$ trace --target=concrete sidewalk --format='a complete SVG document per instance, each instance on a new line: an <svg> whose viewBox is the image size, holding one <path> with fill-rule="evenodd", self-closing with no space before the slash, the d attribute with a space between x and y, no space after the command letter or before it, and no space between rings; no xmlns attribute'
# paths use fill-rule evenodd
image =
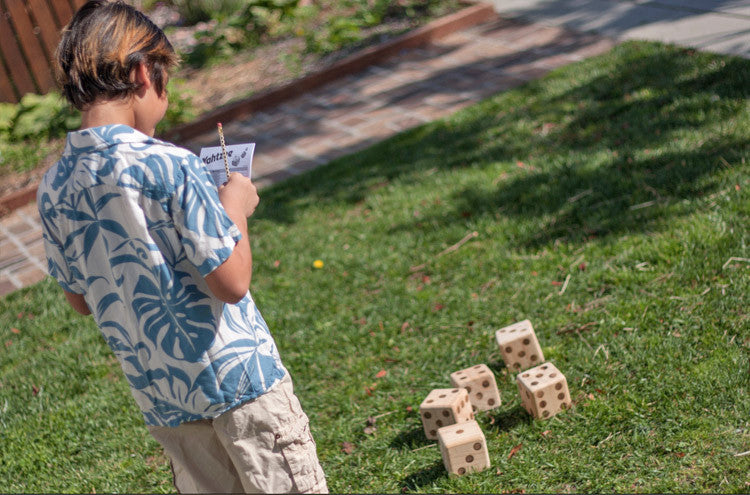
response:
<svg viewBox="0 0 750 495"><path fill-rule="evenodd" d="M659 41L720 53L750 58L750 0L492 0L496 10L501 16L521 19L550 26L556 26L578 31L598 33L618 40L637 39Z"/></svg>

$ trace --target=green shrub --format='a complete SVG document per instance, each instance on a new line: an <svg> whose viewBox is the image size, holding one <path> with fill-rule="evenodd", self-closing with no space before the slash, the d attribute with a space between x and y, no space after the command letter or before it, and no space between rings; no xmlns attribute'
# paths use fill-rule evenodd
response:
<svg viewBox="0 0 750 495"><path fill-rule="evenodd" d="M241 2L242 6L227 13L215 12L210 18L218 20L217 24L208 28L194 33L198 43L191 51L183 55L183 60L191 66L197 68L209 65L213 62L226 59L241 50L255 46L268 34L274 24L294 18L299 0L255 0Z"/></svg>
<svg viewBox="0 0 750 495"><path fill-rule="evenodd" d="M7 103L0 103L0 137L4 135L9 132L12 126L13 117L14 117L17 111L15 104Z"/></svg>
<svg viewBox="0 0 750 495"><path fill-rule="evenodd" d="M0 103L0 176L11 173L23 172L34 169L42 164L49 153L58 153L61 146L61 140L68 132L79 128L81 123L80 113L71 107L60 94L53 92L46 95L26 94L18 104ZM191 95L184 87L184 81L172 77L167 85L170 103L164 118L157 127L157 132L161 133L173 126L184 123L196 117Z"/></svg>
<svg viewBox="0 0 750 495"><path fill-rule="evenodd" d="M185 81L177 78L171 78L168 83L167 88L169 96L169 105L165 115L161 122L157 125L156 132L159 134L174 126L187 122L195 118L197 114L194 108L192 98L192 93L184 87Z"/></svg>
<svg viewBox="0 0 750 495"><path fill-rule="evenodd" d="M177 10L188 25L192 25L212 19L216 19L220 20L228 17L239 11L248 3L247 0L171 0L170 2Z"/></svg>
<svg viewBox="0 0 750 495"><path fill-rule="evenodd" d="M30 139L46 139L64 136L67 131L80 127L80 114L72 108L59 93L52 92L45 95L39 95L30 93L25 95L17 105L4 104L0 114L0 138L9 141L18 141Z"/></svg>
<svg viewBox="0 0 750 495"><path fill-rule="evenodd" d="M57 92L45 95L27 94L16 104L0 103L0 176L8 173L23 172L34 169L42 163L49 153L55 151L59 146L59 140L67 131L80 127L80 116Z"/></svg>
<svg viewBox="0 0 750 495"><path fill-rule="evenodd" d="M348 0L341 3L338 7L347 11L348 15L331 15L321 19L320 10L317 6L308 7L307 11L299 15L297 19L302 26L298 29L305 41L307 51L311 53L329 53L345 46L355 44L365 37L364 29L377 26L389 20L398 19L428 18L434 15L438 15L455 7L457 2L452 0Z"/></svg>
<svg viewBox="0 0 750 495"><path fill-rule="evenodd" d="M365 30L379 25L388 20L428 18L456 9L457 0L320 0L304 7L299 5L299 0L247 0L243 2L218 1L184 2L193 13L182 10L181 1L172 0L189 23L198 20L216 20L213 24L195 34L198 43L188 52L183 54L184 62L195 68L208 66L215 62L225 60L242 50L256 46L270 38L281 36L298 36L305 40L305 48L308 53L326 54L347 46L355 45L365 39Z"/></svg>
<svg viewBox="0 0 750 495"><path fill-rule="evenodd" d="M333 18L330 22L318 29L308 31L305 37L306 47L309 52L316 53L329 53L349 43L355 43L359 41L363 38L362 32L363 22L356 18Z"/></svg>

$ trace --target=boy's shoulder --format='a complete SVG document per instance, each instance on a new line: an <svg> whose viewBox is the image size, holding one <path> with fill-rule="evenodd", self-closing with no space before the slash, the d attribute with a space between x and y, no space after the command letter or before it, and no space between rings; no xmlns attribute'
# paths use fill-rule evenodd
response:
<svg viewBox="0 0 750 495"><path fill-rule="evenodd" d="M196 156L193 152L185 148L180 147L172 143L149 136L129 126L121 124L113 124L68 132L66 139L66 146L61 157L81 155L89 153L98 153L106 156L109 153L130 151L137 154L165 153L173 155L186 156Z"/></svg>
<svg viewBox="0 0 750 495"><path fill-rule="evenodd" d="M76 181L82 181L81 186L113 181L122 184L123 174L128 175L137 182L146 181L157 176L161 178L160 182L182 175L182 168L200 168L200 159L191 151L171 143L147 135L126 125L109 125L75 131L68 133L64 150L59 160L45 173L40 186L47 191L54 191L59 189L75 177Z"/></svg>

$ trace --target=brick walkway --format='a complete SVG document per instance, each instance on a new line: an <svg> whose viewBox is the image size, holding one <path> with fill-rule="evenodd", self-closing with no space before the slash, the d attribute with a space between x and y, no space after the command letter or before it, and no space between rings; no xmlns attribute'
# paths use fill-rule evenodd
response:
<svg viewBox="0 0 750 495"><path fill-rule="evenodd" d="M257 142L252 177L260 188L324 164L334 158L357 151L398 132L451 114L484 98L542 76L550 70L607 51L615 42L597 35L574 33L561 28L497 19L454 33L421 48L409 50L359 73L337 80L268 111L256 113L251 118L224 123L224 130L228 143ZM37 282L46 275L39 219L34 203L0 219L0 296ZM217 133L211 132L180 144L196 152L204 145L217 146Z"/></svg>

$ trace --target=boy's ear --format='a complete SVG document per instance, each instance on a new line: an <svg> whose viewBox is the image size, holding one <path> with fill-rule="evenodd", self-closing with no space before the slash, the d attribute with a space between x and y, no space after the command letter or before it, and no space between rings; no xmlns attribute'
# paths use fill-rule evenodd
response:
<svg viewBox="0 0 750 495"><path fill-rule="evenodd" d="M146 90L150 88L153 83L152 82L150 76L149 71L145 63L141 62L142 63L138 63L131 73L131 80L139 85L139 90Z"/></svg>

